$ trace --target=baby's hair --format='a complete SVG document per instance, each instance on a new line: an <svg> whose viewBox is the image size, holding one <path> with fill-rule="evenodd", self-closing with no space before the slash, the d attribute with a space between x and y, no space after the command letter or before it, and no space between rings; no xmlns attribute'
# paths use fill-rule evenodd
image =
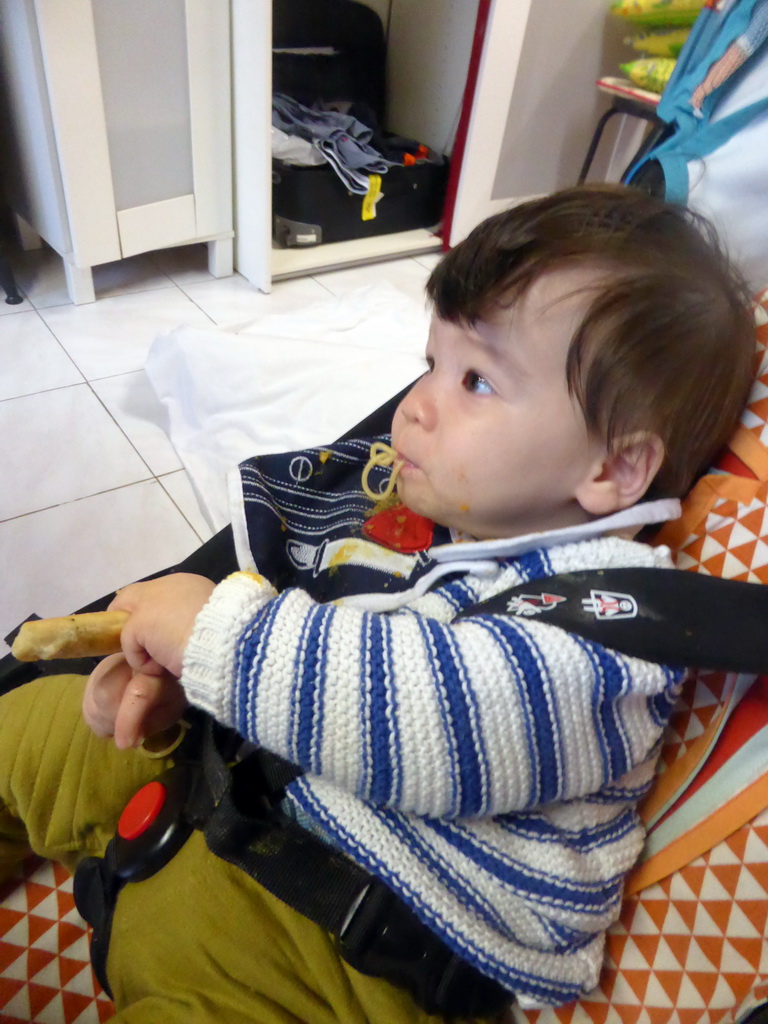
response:
<svg viewBox="0 0 768 1024"><path fill-rule="evenodd" d="M587 186L567 190L513 207L481 223L436 266L426 290L440 319L470 325L516 303L542 274L571 267L594 268L598 273L587 297L585 315L571 342L566 365L567 386L582 407L588 429L612 448L620 447L621 438L639 432L655 432L664 443L665 459L651 490L656 496L682 495L726 443L744 407L754 372L754 325L748 288L721 248L715 230L704 217L625 186Z"/></svg>

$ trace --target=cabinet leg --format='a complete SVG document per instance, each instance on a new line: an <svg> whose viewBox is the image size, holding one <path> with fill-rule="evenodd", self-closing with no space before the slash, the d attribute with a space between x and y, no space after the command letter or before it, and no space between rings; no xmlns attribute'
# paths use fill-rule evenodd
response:
<svg viewBox="0 0 768 1024"><path fill-rule="evenodd" d="M28 223L24 218L16 214L15 216L19 240L23 250L28 251L42 248L42 240L40 236Z"/></svg>
<svg viewBox="0 0 768 1024"><path fill-rule="evenodd" d="M208 270L214 278L230 277L233 273L233 239L230 237L208 242Z"/></svg>
<svg viewBox="0 0 768 1024"><path fill-rule="evenodd" d="M77 305L95 302L95 293L93 280L92 267L76 267L65 258L64 263L68 293L72 302Z"/></svg>
<svg viewBox="0 0 768 1024"><path fill-rule="evenodd" d="M5 302L13 305L23 303L23 298L17 288L14 276L10 265L4 255L0 252L0 287L5 291L6 295Z"/></svg>

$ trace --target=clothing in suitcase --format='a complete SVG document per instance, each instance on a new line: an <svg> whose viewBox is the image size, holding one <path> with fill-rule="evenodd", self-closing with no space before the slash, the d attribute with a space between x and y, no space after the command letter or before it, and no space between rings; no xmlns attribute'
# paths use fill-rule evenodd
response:
<svg viewBox="0 0 768 1024"><path fill-rule="evenodd" d="M404 139L381 128L386 122L386 41L381 20L375 12L355 0L273 0L273 237L282 246L307 246L436 225L440 219L447 180L447 160L416 140Z"/></svg>

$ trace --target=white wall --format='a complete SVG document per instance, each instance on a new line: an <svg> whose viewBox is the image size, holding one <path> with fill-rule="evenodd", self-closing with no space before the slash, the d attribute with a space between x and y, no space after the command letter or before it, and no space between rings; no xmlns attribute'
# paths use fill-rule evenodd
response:
<svg viewBox="0 0 768 1024"><path fill-rule="evenodd" d="M620 19L609 16L606 0L533 0L505 133L493 193L493 198L516 197L545 193L575 183L597 120L607 102L595 89L595 80L606 74L617 75L619 62L626 58L627 52L621 41L627 30Z"/></svg>
<svg viewBox="0 0 768 1024"><path fill-rule="evenodd" d="M479 0L360 0L379 14L388 37L387 66L387 128L409 138L414 138L443 153L450 153L458 121L474 33Z"/></svg>
<svg viewBox="0 0 768 1024"><path fill-rule="evenodd" d="M618 64L632 54L622 42L628 28L623 20L609 15L607 0L536 0L532 4L493 191L493 198L518 197L551 191L575 182L596 124L608 101L595 90L595 80L605 74L618 74ZM388 33L388 129L417 138L443 152L450 153L461 107L479 0L361 0L378 13ZM593 178L602 178L618 124L610 123L594 165ZM517 0L495 0L506 5Z"/></svg>
<svg viewBox="0 0 768 1024"><path fill-rule="evenodd" d="M388 65L388 126L402 135L415 138L440 152L451 153L462 102L477 17L478 0L392 0L389 34Z"/></svg>

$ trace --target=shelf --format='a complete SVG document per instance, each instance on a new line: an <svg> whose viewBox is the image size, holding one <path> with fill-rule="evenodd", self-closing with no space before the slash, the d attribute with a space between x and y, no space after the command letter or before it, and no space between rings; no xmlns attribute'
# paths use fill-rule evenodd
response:
<svg viewBox="0 0 768 1024"><path fill-rule="evenodd" d="M597 80L596 85L599 91L612 96L623 96L633 99L650 108L657 107L661 98L661 94L652 92L637 86L628 79L608 76Z"/></svg>
<svg viewBox="0 0 768 1024"><path fill-rule="evenodd" d="M442 247L442 239L426 228L303 248L273 248L271 256L272 280L278 280L318 272L344 268L360 264L408 257L440 251Z"/></svg>

